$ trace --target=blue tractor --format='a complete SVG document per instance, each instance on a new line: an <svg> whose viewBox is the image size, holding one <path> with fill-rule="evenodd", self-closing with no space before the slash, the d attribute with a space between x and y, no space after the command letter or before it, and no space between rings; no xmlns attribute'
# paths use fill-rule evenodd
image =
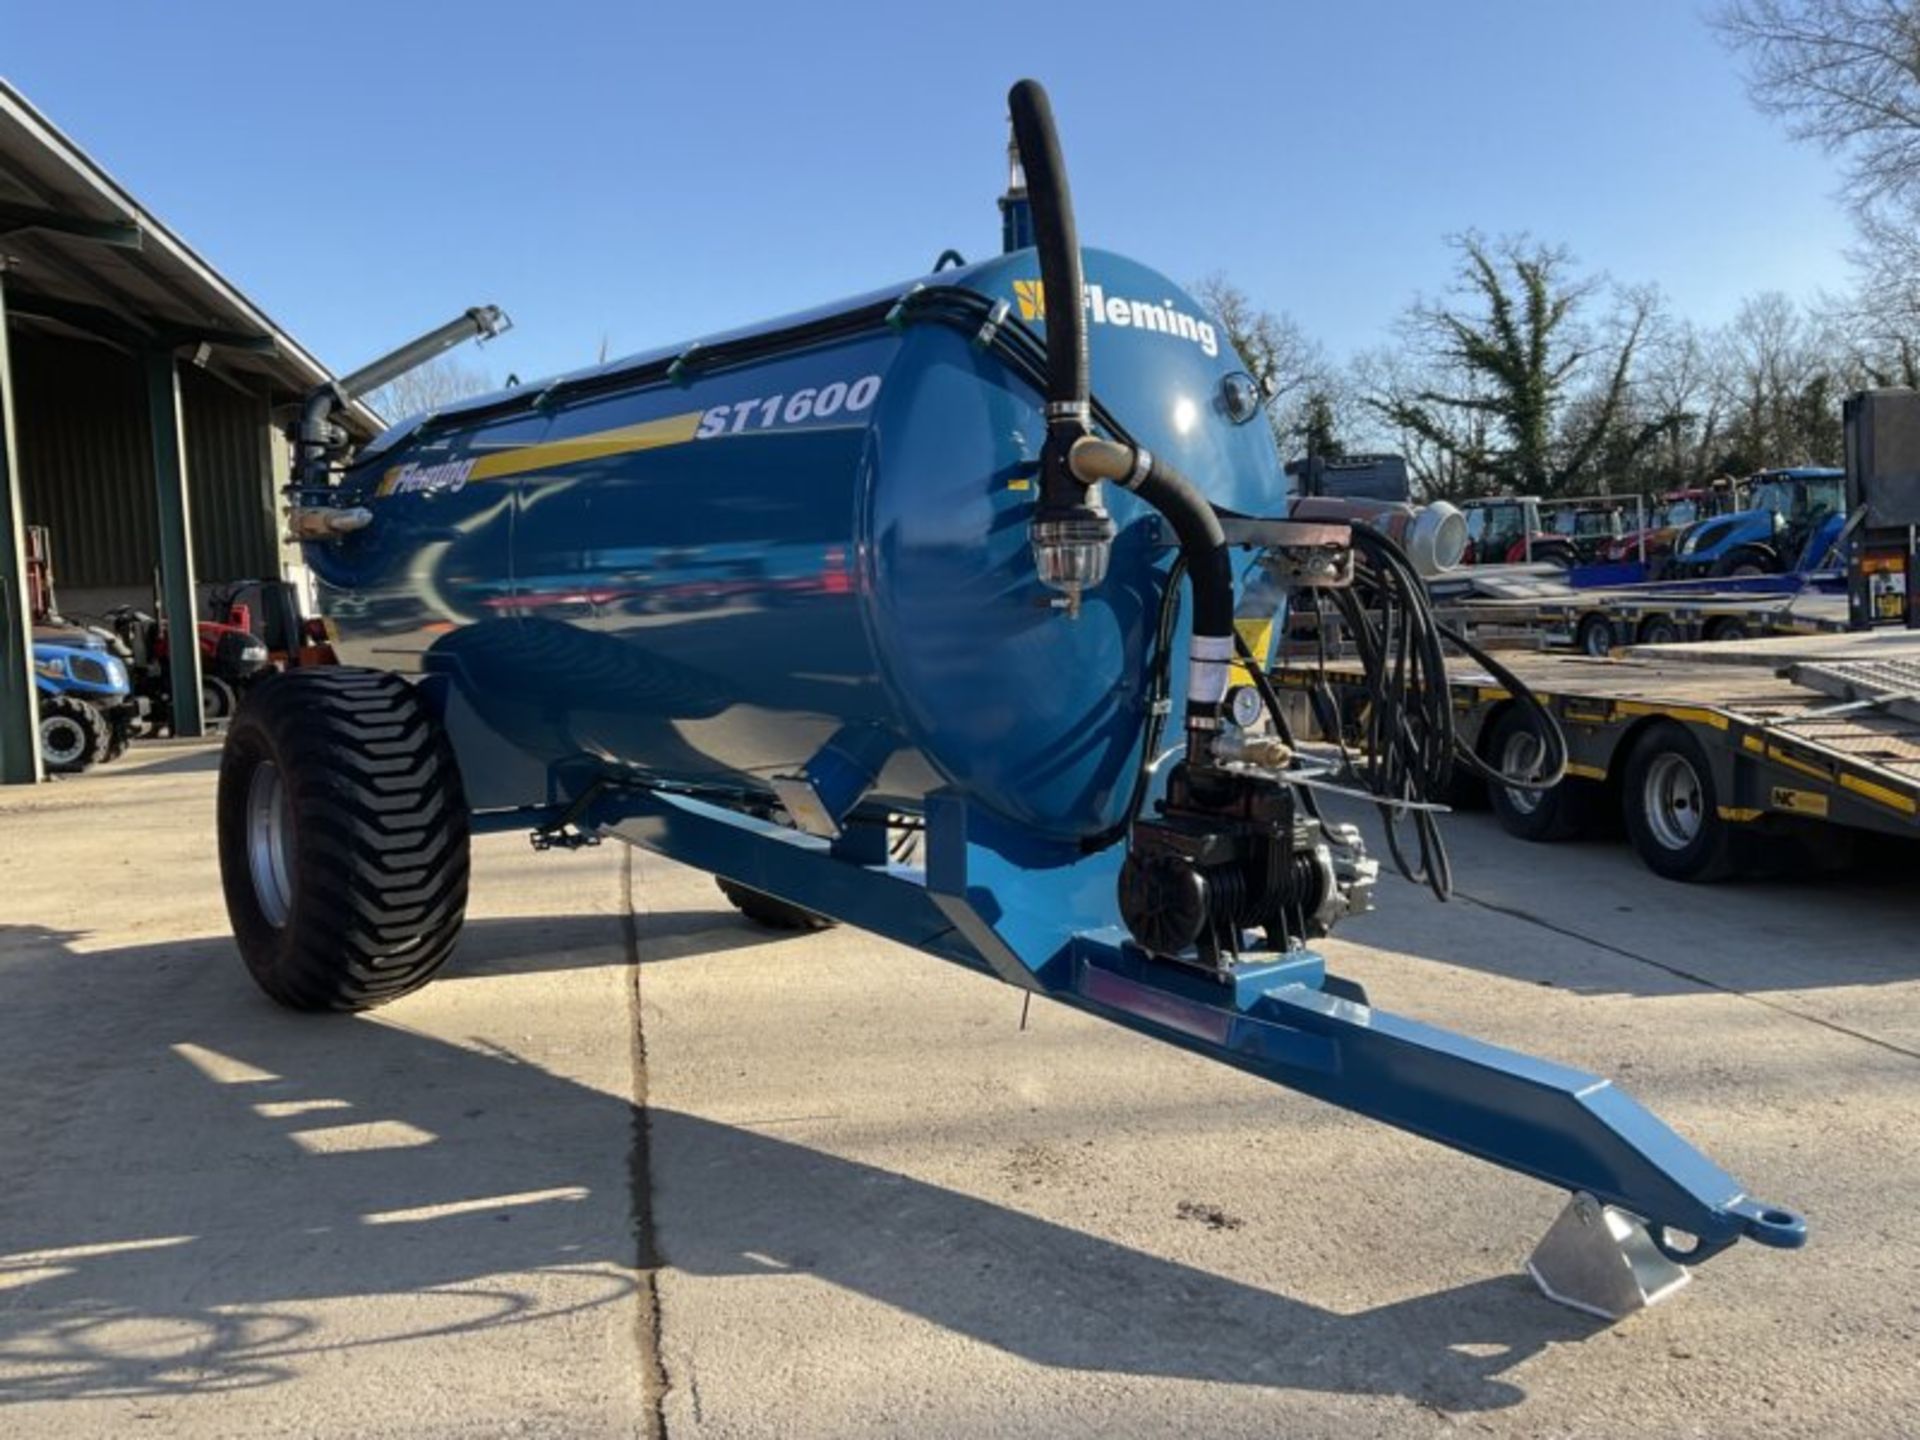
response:
<svg viewBox="0 0 1920 1440"><path fill-rule="evenodd" d="M104 641L85 631L36 632L34 658L42 755L47 769L55 773L78 773L95 764L115 759L125 751L140 714L125 665L107 650Z"/></svg>
<svg viewBox="0 0 1920 1440"><path fill-rule="evenodd" d="M1761 471L1749 481L1748 506L1736 512L1699 522L1681 535L1675 547L1669 578L1745 578L1770 574L1796 573L1820 567L1836 541L1845 519L1844 469L1801 467Z"/></svg>

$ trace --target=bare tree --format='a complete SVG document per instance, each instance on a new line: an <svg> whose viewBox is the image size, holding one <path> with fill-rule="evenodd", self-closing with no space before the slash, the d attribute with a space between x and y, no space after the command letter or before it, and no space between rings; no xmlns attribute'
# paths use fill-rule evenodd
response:
<svg viewBox="0 0 1920 1440"><path fill-rule="evenodd" d="M1480 406L1435 406L1425 398L1440 389L1455 396L1474 393L1479 379L1463 367L1393 349L1363 354L1354 360L1350 372L1378 429L1365 435L1369 446L1403 454L1416 490L1426 499L1456 500L1485 494L1497 487L1490 411Z"/></svg>
<svg viewBox="0 0 1920 1440"><path fill-rule="evenodd" d="M1719 466L1735 473L1798 463L1838 463L1841 446L1839 399L1845 384L1843 348L1822 323L1780 292L1766 292L1749 298L1712 343L1718 390L1726 417Z"/></svg>
<svg viewBox="0 0 1920 1440"><path fill-rule="evenodd" d="M1759 109L1783 119L1793 137L1818 143L1846 158L1848 196L1862 212L1886 200L1911 209L1920 198L1920 16L1911 0L1726 0L1713 19L1725 41L1747 59L1749 91Z"/></svg>
<svg viewBox="0 0 1920 1440"><path fill-rule="evenodd" d="M1908 383L1920 369L1920 199L1920 8L1911 0L1726 0L1714 18L1722 37L1747 60L1750 93L1760 109L1783 120L1793 137L1820 144L1844 163L1844 194L1858 222L1859 239L1850 256L1858 275L1858 293L1850 302L1828 308L1848 334L1852 383Z"/></svg>
<svg viewBox="0 0 1920 1440"><path fill-rule="evenodd" d="M1193 285L1194 295L1217 320L1230 344L1268 398L1267 415L1283 456L1310 450L1323 454L1339 449L1337 438L1353 406L1339 369L1330 362L1322 346L1306 334L1292 316L1263 309L1223 275L1215 272Z"/></svg>
<svg viewBox="0 0 1920 1440"><path fill-rule="evenodd" d="M1722 433L1725 403L1706 337L1689 321L1663 323L1642 346L1631 404L1634 425L1650 427L1654 438L1633 463L1624 466L1626 484L1615 488L1654 493L1698 483L1712 474Z"/></svg>
<svg viewBox="0 0 1920 1440"><path fill-rule="evenodd" d="M461 364L450 355L442 355L404 374L366 397L373 408L385 418L396 421L437 409L458 400L485 393L495 387L486 372Z"/></svg>
<svg viewBox="0 0 1920 1440"><path fill-rule="evenodd" d="M1320 345L1309 338L1291 316L1262 309L1222 274L1213 273L1193 285L1194 296L1213 314L1236 352L1265 393L1283 398L1308 387L1329 368Z"/></svg>

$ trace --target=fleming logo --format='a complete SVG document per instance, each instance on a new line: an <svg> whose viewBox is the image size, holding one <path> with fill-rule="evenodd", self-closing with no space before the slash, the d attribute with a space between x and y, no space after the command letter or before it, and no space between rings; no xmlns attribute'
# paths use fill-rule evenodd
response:
<svg viewBox="0 0 1920 1440"><path fill-rule="evenodd" d="M1116 327L1149 330L1175 336L1196 344L1209 358L1219 355L1218 336L1212 324L1180 310L1172 299L1157 303L1107 296L1101 284L1083 285L1083 306L1094 323ZM1012 284L1021 320L1044 322L1046 306L1044 282L1037 279L1015 279Z"/></svg>

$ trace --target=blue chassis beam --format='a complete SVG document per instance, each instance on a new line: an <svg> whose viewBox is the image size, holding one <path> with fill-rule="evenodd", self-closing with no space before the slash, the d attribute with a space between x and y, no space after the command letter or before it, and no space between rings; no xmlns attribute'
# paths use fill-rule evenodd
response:
<svg viewBox="0 0 1920 1440"><path fill-rule="evenodd" d="M1752 1200L1737 1182L1608 1080L1385 1013L1364 1002L1357 987L1327 975L1321 957L1306 949L1239 966L1230 985L1146 956L1109 924L1122 845L1091 856L1009 829L947 792L927 803L925 870L885 864L885 845L834 844L671 792L603 791L573 817L583 833L604 833L729 878L1304 1093L1571 1191L1584 1191L1644 1219L1656 1244L1674 1260L1696 1264L1744 1237L1783 1249L1803 1245L1807 1228L1799 1214ZM1671 1228L1698 1239L1686 1250L1665 1233Z"/></svg>

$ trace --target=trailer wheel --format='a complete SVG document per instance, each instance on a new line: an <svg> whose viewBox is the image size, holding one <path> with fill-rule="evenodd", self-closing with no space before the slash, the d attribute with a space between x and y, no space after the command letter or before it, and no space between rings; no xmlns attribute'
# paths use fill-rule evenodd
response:
<svg viewBox="0 0 1920 1440"><path fill-rule="evenodd" d="M1593 658L1607 658L1611 653L1614 641L1612 623L1603 615L1589 615L1580 622L1576 637L1577 648L1583 653Z"/></svg>
<svg viewBox="0 0 1920 1440"><path fill-rule="evenodd" d="M1728 876L1734 868L1732 827L1719 815L1719 799L1707 753L1685 726L1664 721L1649 728L1634 745L1623 775L1623 813L1630 841L1646 865L1662 878L1703 883Z"/></svg>
<svg viewBox="0 0 1920 1440"><path fill-rule="evenodd" d="M1643 621L1637 630L1637 644L1670 644L1679 642L1682 637L1679 624L1667 615L1655 615Z"/></svg>
<svg viewBox="0 0 1920 1440"><path fill-rule="evenodd" d="M1737 617L1726 617L1715 622L1708 632L1707 638L1716 641L1742 641L1751 637L1751 628L1744 619Z"/></svg>
<svg viewBox="0 0 1920 1440"><path fill-rule="evenodd" d="M1546 791L1522 790L1490 782L1487 787L1493 808L1501 826L1511 835L1533 842L1548 842L1572 838L1586 829L1591 818L1592 793L1584 783L1568 777ZM1504 773L1524 776L1537 770L1543 756L1541 740L1527 722L1525 712L1513 706L1502 712L1493 729L1487 752L1492 763Z"/></svg>
<svg viewBox="0 0 1920 1440"><path fill-rule="evenodd" d="M801 932L820 931L837 923L831 918L723 877L715 877L718 887L732 905L747 919L770 929Z"/></svg>
<svg viewBox="0 0 1920 1440"><path fill-rule="evenodd" d="M450 957L463 923L469 876L469 814L455 758L442 728L406 681L385 672L337 667L294 671L256 688L230 726L223 750L217 806L219 855L227 906L241 954L254 979L272 1000L296 1010L358 1011L391 1001L424 985Z"/></svg>
<svg viewBox="0 0 1920 1440"><path fill-rule="evenodd" d="M80 773L105 756L109 737L105 717L91 704L74 696L42 694L39 698L39 726L42 757L48 771L60 774Z"/></svg>

